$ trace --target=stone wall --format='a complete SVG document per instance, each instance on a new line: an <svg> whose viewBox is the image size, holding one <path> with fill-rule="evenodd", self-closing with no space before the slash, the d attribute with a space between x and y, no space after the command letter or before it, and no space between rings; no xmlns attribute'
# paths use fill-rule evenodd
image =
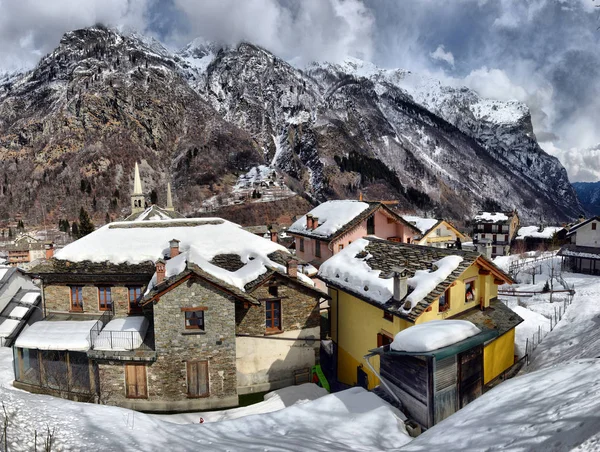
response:
<svg viewBox="0 0 600 452"><path fill-rule="evenodd" d="M294 373L309 368L319 361L320 331L319 294L312 291L280 275L273 275L269 281L252 291L251 295L262 301L260 306L246 305L240 302L236 303L237 361L238 394L276 389L294 384ZM278 333L266 333L265 314L265 299L274 298L269 292L270 285L277 285L277 295L281 300L281 321L282 331Z"/></svg>
<svg viewBox="0 0 600 452"><path fill-rule="evenodd" d="M68 312L70 309L70 287L66 285L56 284L44 284L43 288L45 304L47 312ZM123 286L111 286L111 292L114 308L114 315L118 317L128 316L128 288ZM98 286L94 285L83 285L83 313L102 313L99 308L99 303Z"/></svg>

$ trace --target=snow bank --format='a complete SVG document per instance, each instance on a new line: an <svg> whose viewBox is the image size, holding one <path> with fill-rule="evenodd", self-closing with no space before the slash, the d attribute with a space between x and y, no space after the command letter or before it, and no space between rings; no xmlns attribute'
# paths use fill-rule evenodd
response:
<svg viewBox="0 0 600 452"><path fill-rule="evenodd" d="M460 320L436 320L413 326L399 332L395 337L391 345L391 350L411 352L427 352L439 349L456 343L480 333L482 331L472 323L468 321Z"/></svg>
<svg viewBox="0 0 600 452"><path fill-rule="evenodd" d="M524 321L516 327L515 334L515 352L521 357L526 354L526 349L527 341L531 342L533 336L538 334L541 329L542 336L545 336L550 327L550 320L544 316L527 308L518 305L511 308L514 312L520 316Z"/></svg>
<svg viewBox="0 0 600 452"><path fill-rule="evenodd" d="M540 232L538 226L524 226L526 227L521 227L518 231L516 239L524 239L527 237L536 238L551 239L555 233L564 228L560 227L546 227Z"/></svg>
<svg viewBox="0 0 600 452"><path fill-rule="evenodd" d="M432 219L409 215L402 215L402 218L406 221L416 226L421 232L423 234L434 226L439 221L436 219Z"/></svg>
<svg viewBox="0 0 600 452"><path fill-rule="evenodd" d="M287 232L292 232L307 233L313 235L324 237L328 237L336 232L364 211L369 208L369 204L361 201L345 200L326 201L309 212L314 217L318 217L319 225L315 230L308 230L306 227L306 214L291 225Z"/></svg>
<svg viewBox="0 0 600 452"><path fill-rule="evenodd" d="M475 220L478 221L491 222L506 221L508 220L508 216L503 213L497 212L483 212L475 216Z"/></svg>
<svg viewBox="0 0 600 452"><path fill-rule="evenodd" d="M148 328L148 320L142 316L133 316L125 318L111 320L93 341L93 348L96 350L131 350L139 348L142 344Z"/></svg>
<svg viewBox="0 0 600 452"><path fill-rule="evenodd" d="M199 417L186 425L169 422L167 416L150 415L112 406L74 402L54 397L29 393L12 388L12 349L0 349L0 396L12 418L7 431L11 452L24 452L33 450L34 431L45 431L49 422L51 428L56 428L53 450L156 451L175 450L179 451L198 450L219 452L281 450L302 452L307 451L355 451L370 452L397 449L411 441L399 419L397 410L375 395L361 388L354 388L265 414L248 415L243 418L198 424ZM175 419L183 415L173 415Z"/></svg>
<svg viewBox="0 0 600 452"><path fill-rule="evenodd" d="M381 271L371 269L367 263L370 255L358 259L356 255L364 251L370 242L365 239L357 239L341 251L324 262L321 266L318 274L356 293L364 296L377 302L382 303L389 301L393 294L393 278L383 279L379 277Z"/></svg>
<svg viewBox="0 0 600 452"><path fill-rule="evenodd" d="M417 270L412 278L408 278L408 285L414 289L407 297L407 301L411 301L411 307L408 311L415 307L417 303L424 299L430 292L434 290L436 286L445 280L460 264L464 259L460 256L447 256L434 263L435 271L425 270Z"/></svg>
<svg viewBox="0 0 600 452"><path fill-rule="evenodd" d="M90 337L90 331L97 321L41 321L33 324L20 334L15 343L15 347L44 350L56 350L87 351L90 347L89 341Z"/></svg>
<svg viewBox="0 0 600 452"><path fill-rule="evenodd" d="M598 379L600 372L600 361L592 359L564 362L559 365L506 381L470 403L465 407L424 433L401 450L406 451L534 451L546 451L597 450L600 442L600 432L598 424L598 413L600 409L600 385Z"/></svg>

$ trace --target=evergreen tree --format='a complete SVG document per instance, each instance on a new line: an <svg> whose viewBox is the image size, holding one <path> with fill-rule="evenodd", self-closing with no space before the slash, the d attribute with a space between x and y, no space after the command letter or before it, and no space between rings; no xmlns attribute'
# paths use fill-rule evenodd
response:
<svg viewBox="0 0 600 452"><path fill-rule="evenodd" d="M71 226L71 235L76 238L80 237L79 236L79 227L77 222L75 221L74 220Z"/></svg>
<svg viewBox="0 0 600 452"><path fill-rule="evenodd" d="M22 230L20 231L24 230L24 225L22 220L19 220L18 222L17 229Z"/></svg>
<svg viewBox="0 0 600 452"><path fill-rule="evenodd" d="M157 192L153 189L150 194L150 196L151 204L156 205L158 202L158 197Z"/></svg>
<svg viewBox="0 0 600 452"><path fill-rule="evenodd" d="M79 215L79 234L78 238L83 237L94 231L95 228L87 212L82 206Z"/></svg>
<svg viewBox="0 0 600 452"><path fill-rule="evenodd" d="M105 218L105 223L107 224L111 222L110 216L108 212L107 211Z"/></svg>
<svg viewBox="0 0 600 452"><path fill-rule="evenodd" d="M8 237L11 238L13 237L13 233L11 228L9 226L8 233Z"/></svg>
<svg viewBox="0 0 600 452"><path fill-rule="evenodd" d="M97 201L95 195L92 202L92 207L95 212L97 209Z"/></svg>

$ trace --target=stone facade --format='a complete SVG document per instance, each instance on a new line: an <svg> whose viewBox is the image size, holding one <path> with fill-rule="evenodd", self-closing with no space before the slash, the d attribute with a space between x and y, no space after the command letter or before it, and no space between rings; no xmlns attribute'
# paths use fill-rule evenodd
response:
<svg viewBox="0 0 600 452"><path fill-rule="evenodd" d="M318 363L320 344L320 329L319 294L287 278L276 274L250 293L261 302L260 306L236 304L236 314L238 393L256 392L276 389L294 384L296 372L303 371ZM281 333L266 332L266 323L265 300L276 298L281 299ZM277 297L268 291L271 286L277 286Z"/></svg>
<svg viewBox="0 0 600 452"><path fill-rule="evenodd" d="M45 307L47 312L69 312L70 308L70 286L63 284L44 284L43 289ZM99 285L82 284L83 304L83 312L90 314L103 314L99 307L99 298L98 289ZM113 303L114 317L123 317L128 315L128 287L115 285L111 287L111 294Z"/></svg>

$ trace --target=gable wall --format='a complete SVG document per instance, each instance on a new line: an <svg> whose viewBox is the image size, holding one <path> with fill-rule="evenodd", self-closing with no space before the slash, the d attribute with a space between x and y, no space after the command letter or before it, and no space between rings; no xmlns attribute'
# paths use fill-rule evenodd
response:
<svg viewBox="0 0 600 452"><path fill-rule="evenodd" d="M575 236L575 242L577 246L600 247L600 222L596 221L592 221L584 226L582 226L576 231ZM592 223L596 223L596 230L592 230Z"/></svg>

